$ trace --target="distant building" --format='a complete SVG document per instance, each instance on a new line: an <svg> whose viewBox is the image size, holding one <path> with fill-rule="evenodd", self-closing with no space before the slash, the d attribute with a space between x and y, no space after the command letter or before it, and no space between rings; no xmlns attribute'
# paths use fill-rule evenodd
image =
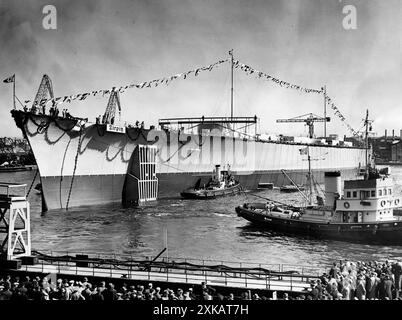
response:
<svg viewBox="0 0 402 320"><path fill-rule="evenodd" d="M28 142L24 139L20 138L0 137L0 165L5 163L9 163L27 165L32 165L36 163L35 159L32 152Z"/></svg>
<svg viewBox="0 0 402 320"><path fill-rule="evenodd" d="M392 130L392 135L387 135L387 130L385 130L385 135L381 137L375 138L370 138L370 144L372 145L376 163L387 163L391 161L402 161L402 143L401 145L402 129L400 136L395 136L394 130Z"/></svg>
<svg viewBox="0 0 402 320"><path fill-rule="evenodd" d="M402 141L397 141L396 143L392 144L391 149L391 161L394 162L402 162Z"/></svg>

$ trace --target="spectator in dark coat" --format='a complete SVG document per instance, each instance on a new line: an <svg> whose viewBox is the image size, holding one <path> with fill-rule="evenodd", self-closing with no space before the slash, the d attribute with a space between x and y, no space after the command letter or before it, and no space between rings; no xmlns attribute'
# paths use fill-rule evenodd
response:
<svg viewBox="0 0 402 320"><path fill-rule="evenodd" d="M392 291L394 287L393 282L390 276L388 275L386 275L384 282L384 287L385 299L387 299L392 300L393 296L392 295Z"/></svg>
<svg viewBox="0 0 402 320"><path fill-rule="evenodd" d="M395 278L395 286L396 298L399 298L399 292L401 289L402 271L402 264L401 262L397 262L392 265L392 273L394 274Z"/></svg>
<svg viewBox="0 0 402 320"><path fill-rule="evenodd" d="M366 298L366 290L365 285L363 280L360 275L358 278L358 280L356 290L356 296L358 299L359 300L365 300Z"/></svg>
<svg viewBox="0 0 402 320"><path fill-rule="evenodd" d="M111 283L110 282L107 289L102 291L103 296L105 301L110 301L117 300L118 296L117 295L117 291L115 289L113 284Z"/></svg>
<svg viewBox="0 0 402 320"><path fill-rule="evenodd" d="M97 287L96 291L97 292L91 295L91 300L94 301L101 301L105 300L103 295L102 293L102 289L101 287Z"/></svg>
<svg viewBox="0 0 402 320"><path fill-rule="evenodd" d="M4 282L4 288L0 293L0 300L11 300L13 294L12 293L10 289L11 285L10 287L9 281L5 281L7 282Z"/></svg>

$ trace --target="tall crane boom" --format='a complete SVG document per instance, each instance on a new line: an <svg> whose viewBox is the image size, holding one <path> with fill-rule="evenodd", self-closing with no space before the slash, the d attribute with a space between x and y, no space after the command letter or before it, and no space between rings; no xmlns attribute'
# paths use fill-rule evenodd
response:
<svg viewBox="0 0 402 320"><path fill-rule="evenodd" d="M121 108L119 96L117 91L112 90L110 94L110 95L106 109L102 119L104 124L114 124L115 119L116 107L117 105L119 112L119 118L120 120Z"/></svg>
<svg viewBox="0 0 402 320"><path fill-rule="evenodd" d="M42 100L54 99L53 88L52 83L50 78L48 75L44 74L42 78L41 82L34 100L32 106L39 106Z"/></svg>
<svg viewBox="0 0 402 320"><path fill-rule="evenodd" d="M280 123L305 123L309 128L309 137L312 138L314 137L314 123L317 122L330 122L332 118L328 117L321 117L311 113L288 119L279 119L275 122Z"/></svg>

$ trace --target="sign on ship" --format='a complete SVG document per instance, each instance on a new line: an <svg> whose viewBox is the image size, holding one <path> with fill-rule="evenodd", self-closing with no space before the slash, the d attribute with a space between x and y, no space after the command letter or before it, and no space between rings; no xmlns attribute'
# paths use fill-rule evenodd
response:
<svg viewBox="0 0 402 320"><path fill-rule="evenodd" d="M122 133L125 134L126 132L126 127L117 126L110 124L108 124L106 128L108 132Z"/></svg>

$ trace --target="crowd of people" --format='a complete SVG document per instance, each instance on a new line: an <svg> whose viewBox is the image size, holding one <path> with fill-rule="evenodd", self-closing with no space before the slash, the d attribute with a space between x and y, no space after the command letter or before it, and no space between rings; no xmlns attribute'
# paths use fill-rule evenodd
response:
<svg viewBox="0 0 402 320"><path fill-rule="evenodd" d="M334 263L332 267L328 273L324 273L320 278L312 281L302 298L309 300L398 300L402 299L400 295L401 285L402 263L392 263L388 261L382 262L357 262L341 261L338 263Z"/></svg>
<svg viewBox="0 0 402 320"><path fill-rule="evenodd" d="M18 277L6 276L0 279L0 300L13 300L17 301L28 300L40 301L47 300L82 300L101 301L124 300L214 300L235 300L235 296L231 293L226 296L220 294L213 288L204 283L195 292L193 287L186 288L186 290L179 288L175 290L167 288L162 290L160 287L155 287L151 282L146 285L129 285L125 283L118 287L111 283L106 284L105 280L95 284L90 283L87 277L83 277L82 281L76 280L58 279L54 283L50 278L37 276L33 278L26 276L22 279ZM257 293L251 296L249 292L245 292L241 297L247 299L260 299Z"/></svg>
<svg viewBox="0 0 402 320"><path fill-rule="evenodd" d="M25 112L29 112L33 114L39 114L46 115L46 107L47 106L43 105L39 107L35 105L34 105L30 108L29 109L26 105L22 108ZM53 106L52 105L49 109L49 115L51 116L58 117L59 115L59 110L57 107ZM61 116L64 118L70 118L72 117L67 108L63 108L61 112Z"/></svg>
<svg viewBox="0 0 402 320"><path fill-rule="evenodd" d="M267 292L268 297L254 293L249 290L236 294L230 293L225 295L220 293L214 288L203 282L198 286L174 289L155 287L151 282L146 285L129 283L122 283L118 286L110 282L102 281L90 283L86 276L77 280L58 279L54 281L50 278L37 276L31 278L27 276L21 277L0 276L0 300L84 300L100 301L117 300L218 300L222 301L229 300L301 300L398 300L402 299L400 295L402 267L402 263L357 262L342 261L334 263L329 272L310 282L310 288L306 288L305 292L299 293L284 293L274 294Z"/></svg>

